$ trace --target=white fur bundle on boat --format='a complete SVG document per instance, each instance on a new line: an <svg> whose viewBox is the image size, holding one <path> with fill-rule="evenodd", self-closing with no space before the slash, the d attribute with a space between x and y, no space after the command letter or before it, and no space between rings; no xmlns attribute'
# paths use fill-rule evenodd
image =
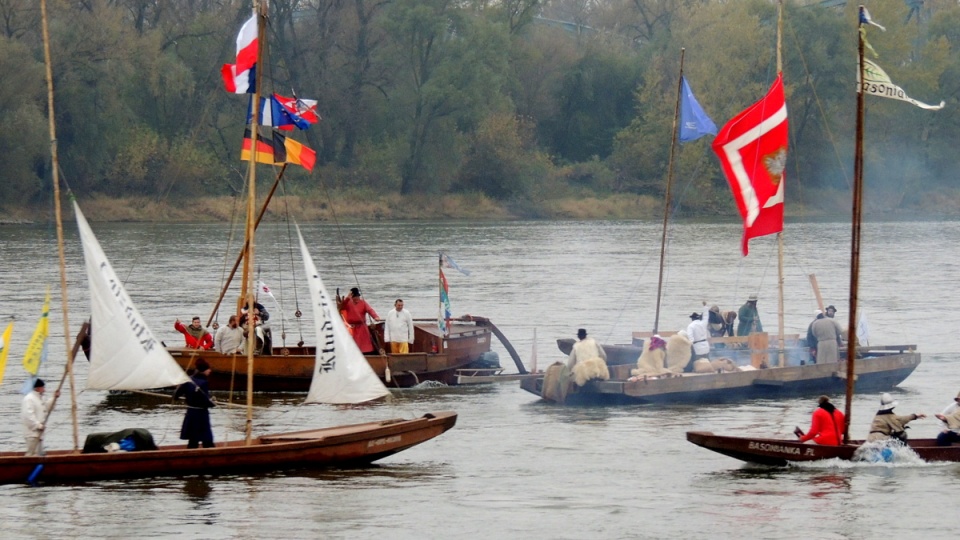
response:
<svg viewBox="0 0 960 540"><path fill-rule="evenodd" d="M579 362L573 367L574 381L578 386L583 386L587 382L594 379L605 380L609 380L610 376L606 362L601 357L595 357L584 361Z"/></svg>
<svg viewBox="0 0 960 540"><path fill-rule="evenodd" d="M666 368L670 371L677 374L682 373L689 362L692 354L692 344L684 330L666 339L667 341Z"/></svg>

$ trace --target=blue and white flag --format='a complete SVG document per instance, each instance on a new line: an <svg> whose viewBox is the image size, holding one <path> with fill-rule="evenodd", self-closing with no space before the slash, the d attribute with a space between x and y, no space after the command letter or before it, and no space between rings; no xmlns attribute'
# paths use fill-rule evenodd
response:
<svg viewBox="0 0 960 540"><path fill-rule="evenodd" d="M444 253L440 251L441 267L446 268L451 268L456 270L460 272L465 275L469 276L471 273L470 271L459 266L454 260Z"/></svg>
<svg viewBox="0 0 960 540"><path fill-rule="evenodd" d="M859 21L861 25L866 24L872 25L877 27L884 31L886 30L885 27L873 21L866 7L864 6L860 6L859 17Z"/></svg>
<svg viewBox="0 0 960 540"><path fill-rule="evenodd" d="M707 134L717 135L717 127L699 104L696 99L685 78L681 77L681 101L679 141L682 143L695 140Z"/></svg>

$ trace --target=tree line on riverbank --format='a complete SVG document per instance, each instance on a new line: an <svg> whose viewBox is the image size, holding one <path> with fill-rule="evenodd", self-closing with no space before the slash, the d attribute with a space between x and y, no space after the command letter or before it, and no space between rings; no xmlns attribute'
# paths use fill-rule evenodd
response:
<svg viewBox="0 0 960 540"><path fill-rule="evenodd" d="M322 121L297 137L319 154L315 172L288 171L287 194L310 197L322 189L387 197L479 196L508 205L519 215L539 216L546 200L614 197L662 198L667 174L681 47L686 49L684 73L699 101L718 126L761 97L775 76L776 4L768 1L644 0L593 2L522 0L271 0L264 78L279 92L318 100ZM65 180L80 197L139 197L161 202L241 193L245 164L239 161L246 97L224 92L218 66L233 61L234 40L252 5L248 0L49 0L59 153ZM960 8L955 1L928 0L915 12L908 1L890 0L871 3L871 13L888 28L869 37L891 79L922 101L948 103L940 112L921 111L899 101L872 99L868 102L865 162L871 201L883 208L919 207L954 193L960 143ZM784 79L790 118L787 197L811 205L828 207L846 196L852 169L855 89L856 4L835 8L786 2L783 38ZM0 207L44 205L51 195L43 57L37 0L9 0L0 7L0 64L7 75L0 83L0 145L5 165L0 171ZM736 213L707 137L680 147L676 162L677 199L690 213Z"/></svg>

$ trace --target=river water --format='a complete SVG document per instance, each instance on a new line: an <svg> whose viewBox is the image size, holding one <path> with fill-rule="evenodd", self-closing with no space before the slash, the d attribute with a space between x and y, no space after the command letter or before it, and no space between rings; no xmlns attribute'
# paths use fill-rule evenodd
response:
<svg viewBox="0 0 960 540"><path fill-rule="evenodd" d="M7 538L75 537L321 538L799 538L948 537L960 527L950 501L960 496L960 464L823 464L783 469L753 468L685 442L686 430L788 437L796 424L807 429L813 398L713 406L638 406L579 409L545 405L513 383L470 388L424 388L397 392L389 402L359 407L299 406L302 395L256 396L255 432L264 433L453 410L460 414L457 427L437 439L387 459L375 467L356 470L109 481L67 486L1 486L0 529ZM302 230L329 290L358 286L382 316L400 296L417 318L437 314L437 250L444 249L471 275L447 269L453 313L487 316L503 330L531 368L535 345L539 368L561 358L553 341L584 327L602 342L627 342L631 331L652 329L657 291L660 224L644 222L541 222L308 224ZM874 344L916 343L924 357L919 369L894 392L900 413L940 411L960 389L960 339L952 322L960 222L877 222L864 225L860 298ZM208 316L221 284L224 264L240 246L226 225L93 224L93 229L153 332L172 345L182 343L172 321ZM740 257L738 224L672 224L659 328L682 328L705 302L734 310L754 292L767 331L777 326L777 250L773 237L753 241L749 258ZM40 372L49 382L60 379L66 357L53 226L0 226L0 317L16 316L10 359L0 391L0 450L23 448L19 413L22 353L39 315L45 286L53 289L48 359ZM825 302L847 317L850 227L843 223L791 223L785 233L785 332L803 334L817 307L808 275L815 274ZM292 313L309 307L298 251L285 224L265 224L257 246L258 273L282 305L260 298L271 311L275 341L311 341L309 313L300 327ZM112 397L90 390L77 397L80 440L88 433L146 426L161 444L176 443L183 410L141 397ZM81 251L73 222L66 229L71 332L88 313ZM66 391L48 427L47 448L66 448L74 444ZM220 407L212 415L217 440L242 438L245 411ZM866 395L854 399L851 435L863 438L880 396ZM913 423L912 437L934 436L939 423L929 418ZM517 371L503 348L497 347L507 371ZM76 381L82 389L86 365L79 362Z"/></svg>

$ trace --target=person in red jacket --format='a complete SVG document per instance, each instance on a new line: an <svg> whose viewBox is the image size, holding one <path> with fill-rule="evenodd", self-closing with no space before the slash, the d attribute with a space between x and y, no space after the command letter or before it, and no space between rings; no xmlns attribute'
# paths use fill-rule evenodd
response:
<svg viewBox="0 0 960 540"><path fill-rule="evenodd" d="M845 420L844 414L830 403L829 397L824 395L818 398L818 408L813 412L811 426L806 435L797 427L794 433L800 438L800 442L805 442L812 439L816 443L822 445L840 445L842 441L843 428Z"/></svg>
<svg viewBox="0 0 960 540"><path fill-rule="evenodd" d="M177 318L174 325L175 329L184 335L186 346L190 348L198 349L211 349L214 344L211 334L202 327L200 317L193 317L190 327L185 327Z"/></svg>

